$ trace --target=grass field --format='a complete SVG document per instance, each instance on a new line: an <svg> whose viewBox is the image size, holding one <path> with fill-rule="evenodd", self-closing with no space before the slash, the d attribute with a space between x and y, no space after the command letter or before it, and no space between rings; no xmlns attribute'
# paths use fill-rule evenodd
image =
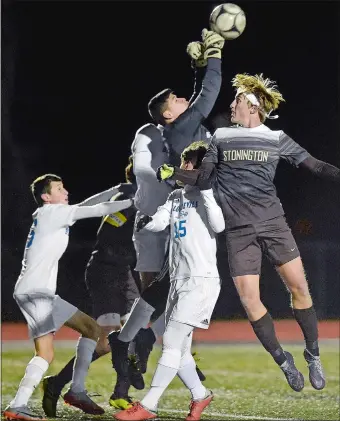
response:
<svg viewBox="0 0 340 421"><path fill-rule="evenodd" d="M303 345L290 345L286 347L294 355L296 363L305 376L305 389L299 393L292 391L287 384L282 372L273 362L268 354L258 345L195 346L201 359L199 365L207 377L204 385L214 391L215 398L202 419L222 420L339 420L339 345L333 342L321 345L323 363L327 376L327 385L323 391L315 391L309 383L307 367L302 355ZM32 355L30 348L8 350L7 346L2 355L2 410L6 406L15 393L26 366ZM92 364L87 381L87 390L101 394L93 399L105 408L106 414L101 417L91 417L98 420L111 419L113 411L107 403L115 380L109 357L109 355ZM177 377L161 399L159 416L163 419L183 419L186 414L190 398L189 394ZM61 398L58 408L58 415L65 419L87 420L92 418L64 404ZM74 349L56 349L56 359L51 366L48 373L56 373L73 354ZM146 387L149 386L159 354L159 348L152 353L146 380ZM35 391L30 406L42 414L41 403L42 392L40 388ZM146 392L132 389L131 396L136 399L142 398Z"/></svg>

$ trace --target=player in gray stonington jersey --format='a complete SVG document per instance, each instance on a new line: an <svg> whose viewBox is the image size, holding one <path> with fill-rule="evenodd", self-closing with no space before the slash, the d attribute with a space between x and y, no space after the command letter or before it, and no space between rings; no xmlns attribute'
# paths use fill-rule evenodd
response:
<svg viewBox="0 0 340 421"><path fill-rule="evenodd" d="M241 127L217 129L209 146L204 162L213 164L217 166L217 174L216 187L219 199L225 216L227 228L257 223L283 215L284 211L276 191L274 180L278 163L282 159L296 166L310 156L308 152L295 142L282 131L273 131L263 124L254 128L245 128Z"/></svg>
<svg viewBox="0 0 340 421"><path fill-rule="evenodd" d="M290 386L296 391L301 391L304 386L304 378L295 366L293 356L288 352L283 350L277 339L272 318L260 299L259 282L261 270L262 255L267 256L274 266L290 291L293 314L303 333L306 345L304 357L308 365L310 382L315 389L320 390L325 387L325 378L320 359L318 340L317 318L299 251L291 231L286 222L283 209L276 192L274 178L278 162L282 159L295 166L308 169L317 176L336 183L340 183L340 169L313 157L303 148L282 131L273 131L263 124L267 118L277 118L271 114L284 99L272 81L260 75L237 74L232 82L237 91L231 106L231 121L239 126L218 129L213 137L201 167L195 171L187 171L164 164L158 168L157 175L160 181L173 178L187 184L201 186L214 171L216 175L215 192L220 202L226 221L226 238L230 271L241 300L255 333L262 344L282 370Z"/></svg>

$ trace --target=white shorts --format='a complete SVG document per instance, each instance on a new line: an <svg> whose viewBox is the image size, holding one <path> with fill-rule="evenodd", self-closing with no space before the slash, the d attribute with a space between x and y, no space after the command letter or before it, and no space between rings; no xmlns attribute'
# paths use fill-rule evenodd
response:
<svg viewBox="0 0 340 421"><path fill-rule="evenodd" d="M61 328L79 309L56 295L51 295L38 292L33 293L21 294L15 294L14 297L27 322L30 338L34 339L50 333L55 332Z"/></svg>
<svg viewBox="0 0 340 421"><path fill-rule="evenodd" d="M171 320L197 327L204 329L208 329L211 317L219 295L221 287L221 283L220 278L192 277L183 279L171 281L170 286L166 309L166 325Z"/></svg>
<svg viewBox="0 0 340 421"><path fill-rule="evenodd" d="M169 236L169 231L168 228L159 232L152 232L144 229L138 232L134 230L133 237L134 246L135 248L137 261L135 270L139 272L160 272L163 266L168 246ZM142 215L138 211L136 215L136 220Z"/></svg>

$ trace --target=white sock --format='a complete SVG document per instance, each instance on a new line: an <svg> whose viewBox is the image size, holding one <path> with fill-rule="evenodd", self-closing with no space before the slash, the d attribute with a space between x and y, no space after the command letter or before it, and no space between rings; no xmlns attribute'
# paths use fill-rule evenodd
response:
<svg viewBox="0 0 340 421"><path fill-rule="evenodd" d="M185 361L181 360L181 366L178 371L178 376L187 388L190 390L193 400L198 400L202 399L207 396L207 390L204 386L200 380L196 370L196 364L194 359L190 353L185 356Z"/></svg>
<svg viewBox="0 0 340 421"><path fill-rule="evenodd" d="M150 390L148 392L141 402L142 405L151 410L155 411L157 410L158 402L165 390L177 374L177 368L170 367L162 365L163 364L158 363L157 368L152 381Z"/></svg>
<svg viewBox="0 0 340 421"><path fill-rule="evenodd" d="M90 364L92 360L92 356L98 342L88 338L80 337L77 345L76 352L76 356L73 371L71 389L74 392L80 392L85 390L85 379L87 375Z"/></svg>
<svg viewBox="0 0 340 421"><path fill-rule="evenodd" d="M18 390L14 399L10 402L10 407L15 408L27 405L29 400L33 393L35 389L38 385L49 366L49 362L38 356L34 356L28 364L26 368L25 374L23 378L20 383Z"/></svg>
<svg viewBox="0 0 340 421"><path fill-rule="evenodd" d="M129 342L133 340L140 329L148 324L150 320L151 316L155 310L154 308L141 298L138 298L134 304L131 311L130 315L123 327L118 337L118 339L124 342Z"/></svg>
<svg viewBox="0 0 340 421"><path fill-rule="evenodd" d="M157 339L162 336L163 336L165 329L165 313L164 313L152 324L151 328L156 338Z"/></svg>

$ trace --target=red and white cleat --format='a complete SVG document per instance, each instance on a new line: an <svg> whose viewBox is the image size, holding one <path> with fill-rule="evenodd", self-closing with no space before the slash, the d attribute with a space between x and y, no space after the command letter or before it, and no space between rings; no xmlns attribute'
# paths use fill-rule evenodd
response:
<svg viewBox="0 0 340 421"><path fill-rule="evenodd" d="M203 399L201 400L192 400L190 405L189 412L188 416L185 419L185 421L198 421L201 419L201 415L204 409L210 404L214 397L212 391L210 391L209 395Z"/></svg>
<svg viewBox="0 0 340 421"><path fill-rule="evenodd" d="M127 409L119 412L113 415L113 416L116 420L123 421L144 421L151 420L157 418L157 413L154 412L148 409L141 405L141 403L137 402L133 404L132 408Z"/></svg>

